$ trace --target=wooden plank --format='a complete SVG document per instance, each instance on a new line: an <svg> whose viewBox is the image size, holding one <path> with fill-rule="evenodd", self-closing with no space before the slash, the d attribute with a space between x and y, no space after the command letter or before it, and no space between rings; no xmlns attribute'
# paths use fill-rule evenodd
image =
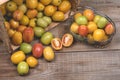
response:
<svg viewBox="0 0 120 80"><path fill-rule="evenodd" d="M39 58L39 64L35 69L31 69L30 72L30 74L26 76L19 76L16 71L16 66L11 63L9 59L10 56L6 54L7 55L1 55L0 53L0 64L3 64L1 65L0 66L0 79L5 80L5 79L14 80L23 80L23 79L27 80L31 80L35 79L35 80L39 79L44 80L63 80L61 79L68 80L109 80L109 79L111 80L116 79L114 80L119 80L120 70L119 68L120 64L119 59L120 61L120 51L102 51L100 52L82 52L66 53L56 53L56 59L52 62L48 62L41 58L40 60ZM4 62L3 60L4 58ZM6 72L7 70L7 74ZM111 76L113 77L110 77ZM112 78L114 79L111 79Z"/></svg>

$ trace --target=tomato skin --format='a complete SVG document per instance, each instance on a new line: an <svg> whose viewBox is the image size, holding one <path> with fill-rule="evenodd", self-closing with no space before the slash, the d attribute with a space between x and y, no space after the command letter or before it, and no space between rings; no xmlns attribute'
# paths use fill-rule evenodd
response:
<svg viewBox="0 0 120 80"><path fill-rule="evenodd" d="M83 25L81 25L78 29L78 33L82 36L87 36L88 32L88 30L87 26Z"/></svg>
<svg viewBox="0 0 120 80"><path fill-rule="evenodd" d="M33 56L37 58L41 57L43 53L43 47L41 43L37 43L33 45L32 52Z"/></svg>
<svg viewBox="0 0 120 80"><path fill-rule="evenodd" d="M23 32L23 41L27 43L30 43L34 38L34 32L32 28L31 27L27 27Z"/></svg>

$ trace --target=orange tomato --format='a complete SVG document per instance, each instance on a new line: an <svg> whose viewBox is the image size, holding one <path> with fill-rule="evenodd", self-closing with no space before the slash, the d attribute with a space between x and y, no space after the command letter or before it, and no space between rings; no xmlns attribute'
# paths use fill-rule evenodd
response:
<svg viewBox="0 0 120 80"><path fill-rule="evenodd" d="M47 16L51 16L55 13L56 9L53 5L49 5L47 6L46 6L44 10L44 14Z"/></svg>
<svg viewBox="0 0 120 80"><path fill-rule="evenodd" d="M36 67L38 63L38 60L32 56L31 56L27 58L26 61L30 67Z"/></svg>
<svg viewBox="0 0 120 80"><path fill-rule="evenodd" d="M89 21L92 21L94 18L94 13L91 9L87 9L83 11L83 15L86 16Z"/></svg>

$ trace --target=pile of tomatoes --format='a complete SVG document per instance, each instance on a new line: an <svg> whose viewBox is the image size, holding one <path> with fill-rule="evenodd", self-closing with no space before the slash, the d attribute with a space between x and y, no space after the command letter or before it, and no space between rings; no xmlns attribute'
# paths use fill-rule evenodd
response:
<svg viewBox="0 0 120 80"><path fill-rule="evenodd" d="M88 40L86 41L90 44L95 44L95 42L99 42L99 43L109 40L109 39L115 32L115 26L113 26L113 24L105 17L95 13L92 9L87 8L82 11L84 12L79 12L75 13L74 18L74 20L70 27L70 29L71 33L75 36L79 36L80 39L79 40L84 41Z"/></svg>
<svg viewBox="0 0 120 80"><path fill-rule="evenodd" d="M17 66L17 71L20 75L24 75L29 73L29 69L32 68L36 67L38 64L38 58L39 60L42 56L47 61L53 61L55 57L54 49L55 50L60 50L64 47L70 47L73 41L73 36L70 34L66 34L61 38L55 38L53 34L50 32L48 32L44 29L46 28L53 22L57 22L64 21L65 19L65 15L71 8L71 4L69 0L9 0L7 3L0 5L0 9L5 19L5 27L12 44L16 46L20 46L20 48L13 52L11 56L11 62ZM32 41L36 39L39 39L39 42L33 44ZM51 43L51 47L50 45Z"/></svg>

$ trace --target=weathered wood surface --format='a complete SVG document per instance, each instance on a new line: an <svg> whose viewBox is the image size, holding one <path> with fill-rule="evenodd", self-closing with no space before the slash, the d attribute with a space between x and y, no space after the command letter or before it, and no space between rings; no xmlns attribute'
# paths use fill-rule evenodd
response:
<svg viewBox="0 0 120 80"><path fill-rule="evenodd" d="M47 62L43 59L39 59L39 64L35 69L31 69L30 72L30 74L26 76L19 76L16 71L16 66L11 63L10 60L10 54L8 54L0 53L0 80L120 80L120 39L119 34L120 36L120 27L119 29L120 21L120 5L119 7L120 1L118 0L82 0L81 5L82 6L91 6L100 11L107 14L115 23L117 28L117 30L116 34L113 39L111 44L107 47L103 49L101 49L95 48L79 42L75 42L70 48L65 48L61 51L60 52L56 52L56 59L52 62ZM55 34L56 38L57 36L60 37L69 30L67 30L67 27L66 27L60 26L55 28L51 31Z"/></svg>

